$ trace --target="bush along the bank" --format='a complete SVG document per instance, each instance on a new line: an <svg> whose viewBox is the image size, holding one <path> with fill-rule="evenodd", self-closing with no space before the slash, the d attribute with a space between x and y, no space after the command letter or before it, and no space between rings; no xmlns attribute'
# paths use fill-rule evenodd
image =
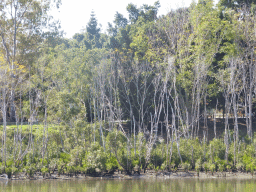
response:
<svg viewBox="0 0 256 192"><path fill-rule="evenodd" d="M208 174L214 175L216 171L222 173L235 171L251 173L253 175L256 168L255 150L256 146L256 142L244 142L240 141L236 143L230 139L228 151L224 143L224 139L214 139L208 142L198 139L189 139L181 138L177 141L174 136L172 141L167 142L162 138L158 138L152 146L152 150L148 153L148 149L150 140L142 133L137 134L134 138L134 135L127 136L121 131L116 129L109 132L105 131L103 136L100 138L100 131L95 134L95 139L93 134L89 135L67 132L67 137L62 137L62 143L58 132L49 132L48 145L55 146L47 148L43 155L39 148L42 146L36 145L22 157L18 159L14 154L12 147L8 148L6 162L1 157L0 168L0 174L6 173L9 178L14 177L18 177L21 173L25 174L28 178L32 178L39 173L44 177L48 177L55 173L59 176L63 175L70 176L85 175L97 176L110 175L116 172L127 174L140 173L148 170L163 171L175 171L180 170L186 172L193 170L196 171L198 176L203 171ZM40 135L34 134L35 139L40 142ZM76 134L76 140L69 139L73 134ZM146 162L148 154L150 157L148 164ZM24 146L21 150L25 150ZM8 140L13 138L9 137Z"/></svg>

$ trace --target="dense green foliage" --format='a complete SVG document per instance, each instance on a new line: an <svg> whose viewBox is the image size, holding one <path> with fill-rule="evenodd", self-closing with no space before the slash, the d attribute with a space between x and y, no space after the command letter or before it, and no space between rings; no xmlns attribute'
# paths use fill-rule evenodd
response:
<svg viewBox="0 0 256 192"><path fill-rule="evenodd" d="M97 131L98 138L95 142L92 140L93 134L85 134L86 130L91 128L88 125L79 129L65 131L61 128L57 126L49 126L48 147L46 158L42 159L40 145L34 145L33 149L29 152L21 159L15 161L11 158L7 161L6 167L2 162L0 168L0 173L6 173L10 176L19 174L21 172L25 172L32 178L35 172L40 171L43 175L50 174L57 170L59 174L73 175L80 174L100 175L104 173L112 173L117 170L123 171L129 173L135 170L143 171L145 168L146 150L147 144L143 138L144 136L141 132L136 138L137 151L132 147L133 139L127 140L124 134L116 129L111 132L105 132L106 144L105 148L101 145L100 132ZM181 168L187 171L192 170L216 172L219 171L228 171L232 170L252 172L256 169L255 155L256 155L255 149L256 143L243 143L241 141L236 149L238 156L234 157L234 148L230 146L228 161L224 161L225 151L225 145L222 139L214 139L208 143L200 142L199 139L181 139L179 148L183 162L178 154L178 150L176 140L171 144L167 145L163 140L159 139L155 144L152 150L150 160L147 169L153 169L157 171L174 171ZM37 130L32 134L35 143L42 143L43 137L43 126L37 125ZM7 151L11 151L13 146L12 142L14 134L13 127L8 128ZM27 126L23 126L23 130L24 140L28 140L30 136L29 131ZM229 144L234 147L234 142L232 139ZM99 124L95 126L99 129Z"/></svg>
<svg viewBox="0 0 256 192"><path fill-rule="evenodd" d="M3 126L1 130L1 171L10 175L22 170L32 177L35 171L41 171L44 175L58 169L59 173L74 174L81 173L98 174L102 172L112 173L117 169L130 173L135 169L175 170L180 167L187 171L191 169L214 172L234 169L254 172L255 166L255 145L253 129L253 121L256 101L255 96L256 74L255 55L256 39L255 35L256 21L255 7L252 1L221 1L215 7L212 0L206 0L193 3L187 8L181 8L157 18L157 12L160 5L157 1L153 6L145 5L138 7L133 4L127 5L128 19L117 11L113 23L109 23L108 34L101 33L97 21L96 16L93 12L84 32L75 34L71 39L63 38L56 24L48 20L47 13L51 5L50 1L15 1L15 5L8 0L3 2L0 23L1 30L0 63L0 103ZM216 132L216 117L222 115L225 122L222 136ZM246 127L246 136L241 137L239 119L243 120ZM7 15L10 8L23 13L13 17ZM214 140L209 140L208 129L214 129ZM209 117L214 123L214 127L208 127ZM16 126L8 127L7 121L15 122ZM48 30L43 30L48 22ZM234 122L231 128L230 119Z"/></svg>

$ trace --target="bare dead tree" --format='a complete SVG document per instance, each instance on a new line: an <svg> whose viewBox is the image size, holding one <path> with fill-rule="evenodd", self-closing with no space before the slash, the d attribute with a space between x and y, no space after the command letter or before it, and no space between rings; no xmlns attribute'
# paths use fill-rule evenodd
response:
<svg viewBox="0 0 256 192"><path fill-rule="evenodd" d="M2 154L2 160L4 161L4 165L6 166L7 154L6 146L7 122L7 115L8 97L8 75L7 71L8 71L6 67L4 67L4 63L0 63L1 64L0 79L1 92L0 93L1 111L3 119L3 126L2 143L2 150L1 148Z"/></svg>
<svg viewBox="0 0 256 192"><path fill-rule="evenodd" d="M216 120L217 110L218 104L218 100L217 98L216 107L214 113L214 131L215 139L217 138L216 134L217 136L216 129Z"/></svg>
<svg viewBox="0 0 256 192"><path fill-rule="evenodd" d="M245 15L243 15L243 20L240 22L238 22L237 29L238 33L242 34L243 35L243 39L237 39L237 42L240 47L240 54L239 54L241 58L240 67L242 74L243 85L244 97L244 105L247 129L247 133L250 139L251 138L252 140L252 117L253 119L252 108L253 102L252 100L254 92L255 84L255 77L253 76L255 69L255 61L254 63L255 57L255 45L256 45L254 28L256 24L255 21L255 15L248 14L250 9L245 6L241 8L241 12Z"/></svg>

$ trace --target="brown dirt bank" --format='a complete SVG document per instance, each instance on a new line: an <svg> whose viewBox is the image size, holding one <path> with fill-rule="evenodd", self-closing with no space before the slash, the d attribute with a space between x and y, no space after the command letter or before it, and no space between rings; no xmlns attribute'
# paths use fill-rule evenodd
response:
<svg viewBox="0 0 256 192"><path fill-rule="evenodd" d="M210 173L200 172L198 177L198 173L194 171L184 172L164 172L166 171L157 172L149 170L145 173L129 175L127 175L116 172L112 175L100 175L96 176L90 175L79 174L75 176L60 175L56 174L46 175L44 178L41 173L39 173L35 174L32 178L27 177L24 173L22 173L17 176L13 176L10 180L46 180L50 179L69 180L74 180L78 179L87 180L100 180L117 179L121 179L125 180L130 179L176 179L187 178L208 179L218 178L235 179L250 179L255 178L256 180L256 175L252 175L251 173L241 172L220 172Z"/></svg>

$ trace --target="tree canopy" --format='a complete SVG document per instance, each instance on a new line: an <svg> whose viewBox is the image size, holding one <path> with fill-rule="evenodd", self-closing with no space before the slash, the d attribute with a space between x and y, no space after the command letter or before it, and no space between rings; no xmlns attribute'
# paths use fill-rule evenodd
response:
<svg viewBox="0 0 256 192"><path fill-rule="evenodd" d="M24 165L32 170L39 166L45 173L48 168L56 169L56 160L59 164L58 170L65 170L71 173L78 172L95 173L97 169L113 171L118 168L130 173L134 167L161 169L183 166L187 169L190 165L199 171L203 161L207 169L208 163L219 168L234 166L239 163L250 164L249 170L254 171L252 159L255 155L254 132L254 115L256 111L256 71L255 58L256 37L255 39L256 16L254 9L254 1L220 1L216 7L212 0L204 0L192 3L189 7L172 10L168 14L158 18L157 13L160 6L159 0L152 5L143 5L139 7L131 3L127 5L128 18L117 12L109 25L107 34L103 33L93 11L84 31L77 33L70 39L63 38L57 24L48 20L51 0L38 1L34 0L1 0L0 9L0 106L3 125L0 140L2 144L1 165L5 168L13 169ZM223 135L218 135L216 128L217 117L223 123ZM191 155L187 146L198 146L195 150L197 165ZM240 155L239 151L242 146L249 154ZM13 130L8 128L8 121L15 122ZM212 153L212 146L216 147L217 154ZM23 130L24 123L30 124ZM244 129L240 127L242 118ZM51 158L51 163L46 162ZM246 130L245 134L240 132ZM240 142L243 136L244 141Z"/></svg>

